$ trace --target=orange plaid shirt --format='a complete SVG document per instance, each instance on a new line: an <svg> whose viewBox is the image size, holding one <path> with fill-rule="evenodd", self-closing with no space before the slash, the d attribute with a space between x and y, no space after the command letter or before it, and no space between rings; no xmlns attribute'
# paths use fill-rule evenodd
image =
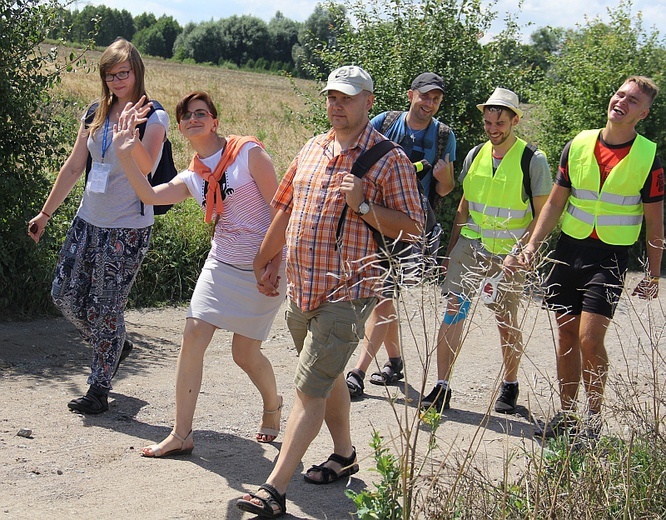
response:
<svg viewBox="0 0 666 520"><path fill-rule="evenodd" d="M343 176L351 171L353 163L362 153L385 137L368 124L356 142L337 156L333 155L334 130L317 136L306 143L288 168L272 201L274 208L291 213L286 232L287 254L286 268L288 296L304 311L313 310L325 302L343 301L377 296L382 283L382 270L371 263L378 249L370 228L351 210L347 211L341 235L341 248L336 247L336 231L341 213L346 203L345 196L339 189ZM370 202L405 213L420 225L424 225L424 215L420 203L416 177L413 165L401 149L394 149L378 161L362 179L364 194Z"/></svg>

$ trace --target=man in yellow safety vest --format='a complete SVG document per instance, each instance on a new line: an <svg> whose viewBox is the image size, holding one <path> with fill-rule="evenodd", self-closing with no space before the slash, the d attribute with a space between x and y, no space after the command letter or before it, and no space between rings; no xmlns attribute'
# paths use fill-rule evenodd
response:
<svg viewBox="0 0 666 520"><path fill-rule="evenodd" d="M518 370L522 349L522 335L517 314L524 285L524 272L503 268L503 259L508 254L517 254L513 247L516 243L525 242L552 187L552 178L545 155L515 135L514 130L523 115L517 94L504 88L497 88L486 102L476 106L483 114L484 127L489 140L471 150L466 157L459 179L463 187L463 193L456 215L447 252L448 261L446 276L442 290L447 297L447 307L438 333L437 356L438 379L434 388L421 402L423 409L433 407L439 412L448 408L451 395L449 380L456 357L462 342L463 326L471 305L471 299L480 289L482 301L494 311L499 332L503 358L503 380L494 410L503 413L515 413L518 394Z"/></svg>
<svg viewBox="0 0 666 520"><path fill-rule="evenodd" d="M663 212L664 184L663 169L656 153L656 145L636 132L635 126L648 116L651 105L658 92L658 87L651 79L640 76L628 77L610 100L605 128L581 132L565 146L554 186L527 245L518 258L507 263L531 265L538 248L561 219L562 232L554 252L555 265L546 282L546 304L556 315L558 330L557 364L561 409L544 429L545 437L555 437L566 434L594 441L599 435L601 428L600 412L608 369L608 359L604 343L605 335L623 289L630 247L638 240L643 218L646 225L647 260L645 276L632 293L640 298L649 299L657 296L664 239ZM582 418L574 413L581 378L586 392L587 412Z"/></svg>

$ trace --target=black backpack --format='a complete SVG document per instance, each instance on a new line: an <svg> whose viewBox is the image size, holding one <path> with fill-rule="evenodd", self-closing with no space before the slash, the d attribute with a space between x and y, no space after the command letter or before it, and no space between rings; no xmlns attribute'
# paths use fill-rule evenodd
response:
<svg viewBox="0 0 666 520"><path fill-rule="evenodd" d="M438 120L437 139L435 151L436 160L440 159L446 148L450 133L450 127ZM403 113L402 111L388 111L379 131L385 135L388 130L398 119ZM434 178L430 185L429 193L427 194L429 202L433 207L437 207L438 203L441 201L441 197L436 193ZM419 181L429 172L425 170L419 174Z"/></svg>
<svg viewBox="0 0 666 520"><path fill-rule="evenodd" d="M426 219L423 239L418 242L409 242L397 240L384 236L376 229L366 222L367 226L371 229L380 252L380 265L387 270L391 270L399 275L402 284L412 285L431 274L436 275L436 270L439 264L438 256L442 229L436 218L436 214L423 190L420 181L417 182L421 203ZM367 150L358 157L352 168L351 173L361 179L372 167L376 162L391 150L401 146L389 140L383 140ZM336 231L336 249L339 242L348 208L345 204L339 219ZM415 164L415 176L417 167Z"/></svg>
<svg viewBox="0 0 666 520"><path fill-rule="evenodd" d="M161 184L170 182L178 173L173 158L171 143L167 137L163 143L162 154L160 160L154 171L148 178L151 185L156 186ZM92 122L99 103L95 101L88 109L85 116L85 123L86 129ZM157 205L152 207L155 215L161 215L166 213L173 205ZM146 117L148 118L157 110L165 110L159 102L153 100L151 108ZM88 175L92 165L92 158L89 152L86 165L85 182L87 185ZM146 127L146 121L138 126L140 137L141 140L144 135ZM144 216L144 205L142 201L140 213Z"/></svg>

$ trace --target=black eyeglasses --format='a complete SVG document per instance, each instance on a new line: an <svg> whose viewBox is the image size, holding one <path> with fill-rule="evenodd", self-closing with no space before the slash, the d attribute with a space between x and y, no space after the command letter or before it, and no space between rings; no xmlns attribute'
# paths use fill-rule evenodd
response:
<svg viewBox="0 0 666 520"><path fill-rule="evenodd" d="M130 74L131 70L130 68L130 70L126 70L120 71L114 74L112 73L108 73L104 76L105 82L109 82L110 83L114 81L115 79L120 80L124 80L128 78Z"/></svg>
<svg viewBox="0 0 666 520"><path fill-rule="evenodd" d="M180 119L185 121L191 119L193 116L195 120L200 120L213 115L213 114L206 110L200 109L191 112L185 112Z"/></svg>

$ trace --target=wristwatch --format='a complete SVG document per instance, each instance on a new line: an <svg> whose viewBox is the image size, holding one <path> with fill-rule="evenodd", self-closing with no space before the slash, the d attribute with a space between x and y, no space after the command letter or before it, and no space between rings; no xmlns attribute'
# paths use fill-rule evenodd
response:
<svg viewBox="0 0 666 520"><path fill-rule="evenodd" d="M358 211L356 211L356 214L360 216L366 215L370 210L370 206L368 201L366 198L359 206Z"/></svg>

